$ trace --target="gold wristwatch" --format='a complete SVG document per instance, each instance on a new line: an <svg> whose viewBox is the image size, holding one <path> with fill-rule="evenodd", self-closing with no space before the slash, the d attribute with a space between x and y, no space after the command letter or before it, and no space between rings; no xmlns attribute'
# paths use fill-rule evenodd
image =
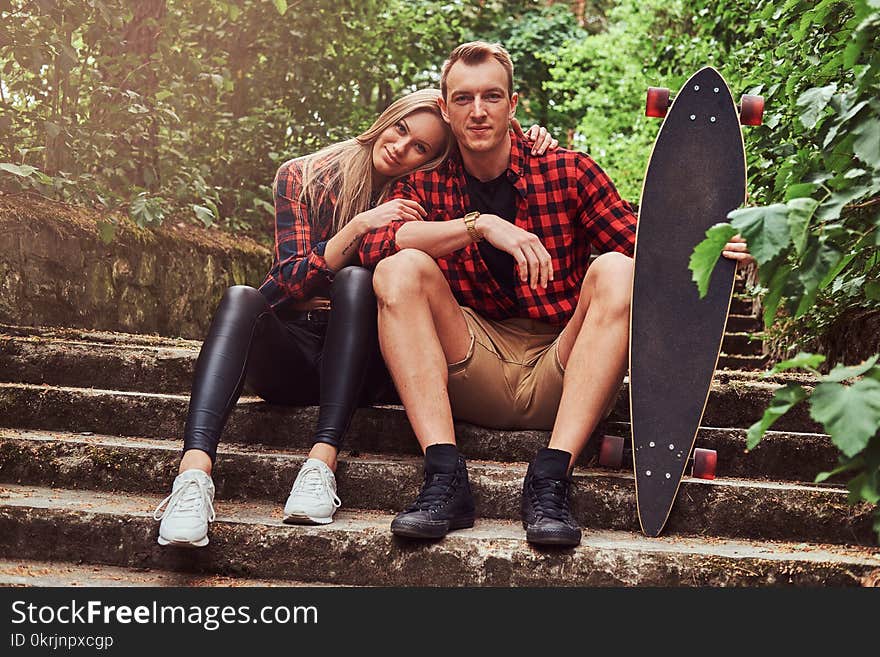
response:
<svg viewBox="0 0 880 657"><path fill-rule="evenodd" d="M464 221L467 231L473 242L477 242L482 241L483 237L475 227L476 219L480 216L480 212L475 211L464 214Z"/></svg>

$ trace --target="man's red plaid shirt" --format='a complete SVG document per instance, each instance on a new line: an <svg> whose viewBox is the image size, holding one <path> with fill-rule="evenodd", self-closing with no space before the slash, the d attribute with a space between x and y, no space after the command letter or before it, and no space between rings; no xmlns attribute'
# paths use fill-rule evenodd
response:
<svg viewBox="0 0 880 657"><path fill-rule="evenodd" d="M505 293L492 276L475 243L439 259L438 263L459 303L488 318L497 319L524 317L559 325L566 323L574 312L593 246L601 252L617 251L633 257L636 219L632 206L620 197L611 180L590 157L582 153L561 149L534 157L523 141L511 132L512 146L507 176L518 192L516 225L538 236L552 258L554 278L545 289L538 286L534 291L516 275L515 299ZM387 199L404 198L419 202L427 212L427 220L444 221L460 218L471 210L463 166L459 157L452 157L434 171L414 173L398 182ZM397 252L396 232L405 222L400 220L365 234L360 247L360 259L365 266L374 267L380 260Z"/></svg>

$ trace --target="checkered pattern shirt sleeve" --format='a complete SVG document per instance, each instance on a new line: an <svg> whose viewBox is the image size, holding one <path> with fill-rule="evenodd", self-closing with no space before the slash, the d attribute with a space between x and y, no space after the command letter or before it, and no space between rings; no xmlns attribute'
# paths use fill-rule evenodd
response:
<svg viewBox="0 0 880 657"><path fill-rule="evenodd" d="M299 199L302 186L302 172L298 160L290 160L280 167L273 182L275 214L275 243L273 264L260 290L274 307L286 300L303 300L320 295L329 295L329 288L335 273L327 266L324 254L332 223L332 209L336 198L331 194L316 208L310 208Z"/></svg>
<svg viewBox="0 0 880 657"><path fill-rule="evenodd" d="M620 197L613 183L604 171L588 156L581 154L576 161L578 172L576 178L579 195L583 202L579 215L579 220L585 228L592 244L601 252L618 251L633 258L635 243L635 215L632 205Z"/></svg>
<svg viewBox="0 0 880 657"><path fill-rule="evenodd" d="M395 220L379 228L369 231L363 236L359 249L359 256L363 267L374 268L379 261L400 251L396 243L396 234L398 229L405 224L407 220ZM385 202L396 199L407 199L415 201L425 208L426 204L425 199L419 193L411 178L403 178L396 182L386 198Z"/></svg>

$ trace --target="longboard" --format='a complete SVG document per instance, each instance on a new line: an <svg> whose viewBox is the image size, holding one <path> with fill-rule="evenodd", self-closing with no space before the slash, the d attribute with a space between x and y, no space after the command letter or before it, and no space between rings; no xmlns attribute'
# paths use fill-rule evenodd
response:
<svg viewBox="0 0 880 657"><path fill-rule="evenodd" d="M648 115L666 115L651 153L641 195L637 228L630 326L630 400L633 461L639 522L645 535L658 536L667 522L690 457L705 408L720 351L733 292L736 262L722 257L713 272L706 297L701 300L689 269L690 255L712 225L725 221L728 213L744 204L746 196L746 158L740 120L754 124L754 112L763 112L763 99L743 96L741 116L726 82L715 68L705 67L689 78L669 106L668 90L648 90Z"/></svg>

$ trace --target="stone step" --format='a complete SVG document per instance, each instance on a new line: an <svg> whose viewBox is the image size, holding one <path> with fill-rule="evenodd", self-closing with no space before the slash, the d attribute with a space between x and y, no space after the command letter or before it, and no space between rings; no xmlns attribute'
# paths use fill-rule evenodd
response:
<svg viewBox="0 0 880 657"><path fill-rule="evenodd" d="M723 351L718 360L718 370L741 371L753 371L762 370L766 367L768 360L766 356L749 356L727 355Z"/></svg>
<svg viewBox="0 0 880 657"><path fill-rule="evenodd" d="M329 586L324 583L307 583L288 580L273 580L232 577L210 574L179 572L146 568L128 568L95 564L86 564L9 558L0 560L0 586L7 587L214 587L304 587Z"/></svg>
<svg viewBox="0 0 880 657"><path fill-rule="evenodd" d="M880 567L880 556L875 549L808 543L768 543L710 538L668 536L652 539L628 531L586 530L581 546L573 549L536 549L526 544L523 529L518 522L480 519L472 529L453 532L442 540L424 543L403 541L389 534L390 514L342 510L333 524L319 527L282 525L279 505L224 502L212 527L210 545L198 550L162 548L156 544L157 523L151 513L161 497L47 489L29 486L7 486L0 494L0 556L7 558L70 562L268 579L315 580L342 585L420 586L784 586L857 586Z"/></svg>
<svg viewBox="0 0 880 657"><path fill-rule="evenodd" d="M761 319L751 314L741 315L729 314L725 330L729 333L738 333L742 332L751 333L755 333L761 331L763 327Z"/></svg>
<svg viewBox="0 0 880 657"><path fill-rule="evenodd" d="M150 437L182 437L189 396L11 383L0 383L0 423L17 428L36 428ZM286 443L292 435L308 431L314 426L315 408L270 405L255 397L242 397L231 415L227 428L228 439L239 440L238 436L248 436L243 442ZM756 380L732 380L713 384L702 420L704 426L744 428L759 420L778 386L773 383ZM378 440L382 443L403 434L411 441L412 433L401 406L374 406L356 411L350 432L355 441L365 441L361 448ZM773 425L777 430L818 433L823 428L810 417L806 404L800 404ZM629 400L625 385L610 416L611 421L629 421ZM513 432L482 430L483 436L501 438Z"/></svg>
<svg viewBox="0 0 880 657"><path fill-rule="evenodd" d="M177 450L181 444L187 401L185 397L41 387L8 384L0 386L0 416L15 429L53 430L83 435L100 434L156 438L168 441ZM817 473L832 468L836 461L836 451L826 436L813 432L772 431L753 452L745 453L745 429L716 429L705 425L698 433L698 446L717 450L719 454L719 472L726 476L812 481ZM317 421L317 407L290 408L273 406L255 400L243 400L231 417L221 443L243 443L307 450L311 445L311 432ZM356 413L346 438L345 449L356 452L419 454L419 449L403 409L395 406L360 408ZM456 422L456 433L463 452L472 458L500 461L530 462L537 450L547 444L550 433L542 431L499 431ZM627 423L614 420L599 425L596 434L629 437L630 429ZM589 444L581 463L587 463L590 449L598 447L598 439Z"/></svg>
<svg viewBox="0 0 880 657"><path fill-rule="evenodd" d="M717 476L724 477L777 481L813 482L818 473L836 467L838 451L825 434L770 431L754 450L746 451L746 430L700 427L695 446L718 452ZM15 444L0 455L0 461L8 468L22 459L17 452L25 444L34 444L25 451L40 449L43 456L52 455L56 449L63 455L70 445L80 445L77 450L88 452L90 445L127 445L148 447L154 444L179 452L183 444L178 435L147 438L127 437L80 432L34 429L0 428L0 442ZM460 422L457 426L458 443L467 458L500 462L530 462L539 448L546 446L549 440L549 432L526 431L494 432ZM422 454L412 435L390 432L383 437L361 435L348 438L342 453L356 457L363 453L416 456ZM231 445L262 451L307 451L311 446L310 434L307 429L317 416L317 409L314 413L311 422L298 433L274 444L243 439L228 431L220 445L221 454ZM578 466L603 468L596 463L600 436L607 434L630 439L631 429L628 423L608 422L601 425L578 460ZM26 462L29 474L16 475L20 481L26 481L39 461ZM631 466L627 463L620 468L627 471Z"/></svg>
<svg viewBox="0 0 880 657"><path fill-rule="evenodd" d="M751 481L729 478L708 481L685 478L667 527L668 533L782 540L814 540L827 543L872 543L870 506L848 507L846 490L840 486ZM179 461L179 447L167 441L97 436L79 437L1 430L0 435L0 482L67 488L167 495ZM417 456L389 456L362 454L356 457L342 456L337 473L340 495L347 509L398 511L417 496L422 477L422 459ZM271 500L280 509L307 451L291 452L227 444L220 454L214 476L218 500ZM571 509L580 524L592 528L639 531L631 470L611 471L592 468L577 471ZM469 459L468 468L479 517L518 520L521 488L526 464Z"/></svg>
<svg viewBox="0 0 880 657"><path fill-rule="evenodd" d="M124 334L12 327L0 325L0 380L10 382L125 390L160 393L188 393L191 388L192 376L201 342ZM742 367L759 368L763 363L751 359L762 354L761 341L751 341L747 332L735 332L726 334L722 346L723 356L718 368ZM725 360L726 356L750 359L739 362Z"/></svg>
<svg viewBox="0 0 880 657"><path fill-rule="evenodd" d="M5 381L27 383L109 388L147 392L188 392L200 344L182 340L180 345L175 345L173 340L163 339L166 344L139 344L128 342L58 339L53 337L0 335L0 376Z"/></svg>
<svg viewBox="0 0 880 657"><path fill-rule="evenodd" d="M751 334L743 332L739 333L733 333L727 332L724 337L722 344L722 352L729 355L748 356L759 356L763 355L763 344L760 339L756 340L752 339Z"/></svg>
<svg viewBox="0 0 880 657"><path fill-rule="evenodd" d="M754 303L753 299L742 293L735 293L730 306L729 314L734 315L755 315Z"/></svg>

